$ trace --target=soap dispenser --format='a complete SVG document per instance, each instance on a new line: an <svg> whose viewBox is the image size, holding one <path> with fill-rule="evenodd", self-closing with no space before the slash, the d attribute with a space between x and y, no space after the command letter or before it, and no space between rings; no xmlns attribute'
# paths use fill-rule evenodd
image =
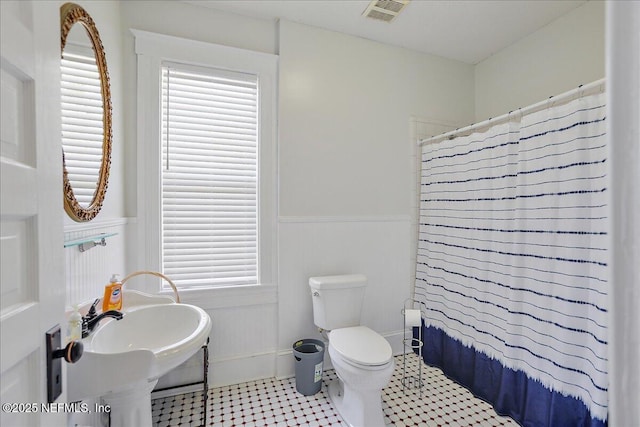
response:
<svg viewBox="0 0 640 427"><path fill-rule="evenodd" d="M68 337L69 341L76 341L82 339L82 317L78 310L78 306L76 303L73 307L73 311L68 320Z"/></svg>
<svg viewBox="0 0 640 427"><path fill-rule="evenodd" d="M117 274L113 274L110 280L110 283L105 286L103 301L103 312L106 312L110 310L121 310L122 306L122 284L119 280Z"/></svg>

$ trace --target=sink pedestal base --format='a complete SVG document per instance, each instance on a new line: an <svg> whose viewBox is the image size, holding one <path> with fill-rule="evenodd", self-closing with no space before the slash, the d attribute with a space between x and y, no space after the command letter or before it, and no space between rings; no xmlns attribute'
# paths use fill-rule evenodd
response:
<svg viewBox="0 0 640 427"><path fill-rule="evenodd" d="M118 392L106 394L102 398L106 404L110 406L111 410L110 415L110 427L127 427L131 426L152 427L151 392L159 380L158 379L141 384L137 384L133 388Z"/></svg>

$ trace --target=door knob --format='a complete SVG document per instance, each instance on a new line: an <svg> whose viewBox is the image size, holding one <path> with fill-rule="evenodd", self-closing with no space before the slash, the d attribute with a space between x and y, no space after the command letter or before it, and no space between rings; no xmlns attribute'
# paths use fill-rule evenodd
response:
<svg viewBox="0 0 640 427"><path fill-rule="evenodd" d="M83 353L83 343L79 341L70 341L64 349L58 349L53 351L52 355L52 359L63 358L66 362L71 363L76 363L81 357Z"/></svg>

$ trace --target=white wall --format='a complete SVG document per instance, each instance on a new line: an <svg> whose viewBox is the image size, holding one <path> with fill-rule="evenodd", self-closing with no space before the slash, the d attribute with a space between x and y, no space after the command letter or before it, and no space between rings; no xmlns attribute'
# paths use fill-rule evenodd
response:
<svg viewBox="0 0 640 427"><path fill-rule="evenodd" d="M313 275L361 272L370 277L363 322L387 336L397 352L402 328L400 310L404 299L411 295L415 244L416 136L428 136L423 133L471 123L476 117L507 112L510 104L525 105L584 82L572 72L577 62L595 76L587 81L602 77L603 61L597 47L592 52L575 54L569 62L562 60L562 52L576 45L573 33L597 39L598 25L589 23L602 20L600 3L591 2L477 66L473 66L320 29L284 21L280 23L235 15L173 1L80 2L94 17L105 43L114 95L114 164L102 223L103 231L118 230L119 237L87 254L68 256L67 269L76 287L92 286L87 295L100 294L110 271L125 274L146 267L136 261L139 243L132 238L138 225L136 189L136 59L129 27L280 55L279 130L278 164L279 170L279 285L251 295L214 293L193 302L203 306L212 317L210 384L221 385L274 375L285 376L294 372L290 348L297 338L316 336L307 281ZM505 80L505 69L524 75L530 70L521 59L557 64L556 76L544 76L521 94L513 83L493 94L492 87ZM195 359L172 378L196 372L201 364ZM560 33L567 42L554 41L554 55L541 48ZM570 31L560 31L557 26L564 20L573 26ZM101 258L106 265L92 269L93 258ZM80 232L71 226L69 235ZM595 35L584 29L592 27Z"/></svg>
<svg viewBox="0 0 640 427"><path fill-rule="evenodd" d="M527 106L590 82L603 78L605 74L604 21L604 2L597 0L591 0L532 34L504 49L476 65L475 70L475 122L502 115L518 108Z"/></svg>
<svg viewBox="0 0 640 427"><path fill-rule="evenodd" d="M250 18L175 1L127 1L121 3L126 99L126 137L127 141L126 164L126 179L129 184L125 195L128 215L136 218L136 223L132 224L127 246L128 256L127 272L148 269L138 256L146 242L136 242L137 228L143 226L143 218L138 217L136 190L137 160L136 76L137 72L133 35L128 29L136 29L261 52L277 53L277 29L274 21ZM277 334L277 290L275 286L258 290L234 289L218 289L192 295L181 295L182 302L198 305L207 311L213 321L209 350L210 354L209 385L214 386L242 382L257 378L272 377L275 373L275 361ZM159 388L198 380L202 372L201 354L197 354L184 365L160 380ZM135 278L131 285L146 290L144 280Z"/></svg>
<svg viewBox="0 0 640 427"><path fill-rule="evenodd" d="M124 135L124 122L126 115L124 99L122 49L122 31L120 17L120 3L111 1L93 1L82 0L75 2L86 10L92 18L100 34L107 61L112 101L112 145L111 166L108 187L102 209L95 219L88 223L76 223L64 214L65 241L105 233L117 233L116 237L108 238L106 247L96 247L84 253L80 253L77 246L64 249L65 255L65 277L67 292L67 306L78 303L84 303L102 295L104 287L113 273L125 274L126 235L125 200L123 196L125 189L125 172L124 157L126 142Z"/></svg>
<svg viewBox="0 0 640 427"><path fill-rule="evenodd" d="M640 180L640 2L610 2L607 6L607 74L610 79L607 98L608 134L610 138L609 151L609 172L613 183L611 191L611 268L612 272L610 302L612 307L609 351L610 393L610 425L635 425L640 417L640 408L637 398L640 392L640 335L637 330L640 323L640 267L638 263L640 256L640 192L637 185Z"/></svg>
<svg viewBox="0 0 640 427"><path fill-rule="evenodd" d="M110 77L113 111L113 134L112 161L109 185L103 209L94 221L80 225L65 217L65 240L103 233L118 233L115 237L107 238L107 247L97 247L81 254L76 246L65 249L67 304L82 303L102 296L103 290L112 273L127 274L146 267L137 262L138 244L134 239L138 224L136 190L136 60L130 27L271 53L276 50L276 28L274 22L259 20L220 13L178 2L129 1L125 2L79 0L78 4L84 7L92 17L100 33L106 53ZM246 381L255 377L274 376L276 336L276 291L272 288L256 295L242 296L217 294L215 298L205 298L198 301L185 301L203 306L214 319L210 352L211 369L210 380L211 385ZM201 372L202 363L197 355L171 377L163 380L162 385L175 384L196 379ZM258 353L269 355L257 364L251 364ZM139 280L135 279L126 285L131 288L140 288ZM256 368L252 371L247 369L248 365Z"/></svg>
<svg viewBox="0 0 640 427"><path fill-rule="evenodd" d="M214 321L212 340L213 384L238 382L275 373L275 352L280 354L277 373L284 375L291 373L290 345L295 338L314 335L306 282L310 275L360 271L368 274L371 280L364 322L394 338L399 328L397 303L409 294L413 262L407 262L415 233L408 219L415 208L413 176L416 171L411 139L426 134L419 128L444 130L442 124L461 125L499 115L604 76L604 15L602 2L593 0L472 68L444 60L290 23L283 23L279 45L276 23L208 10L178 2L162 1L131 1L121 2L77 0L92 16L100 30L109 65L113 107L113 153L109 189L102 212L91 224L82 227L65 218L65 238L112 231L120 233L106 245L80 255L76 249L66 249L68 302L78 302L99 294L110 272L126 273L139 266L126 260L135 256L136 247L127 241L128 229L136 226L135 159L135 58L130 27L271 53L282 51L280 190L280 269L279 310L270 290L244 298L241 304L233 294L205 304ZM637 410L625 396L624 382L618 378L612 386L616 398L613 417L635 419ZM616 353L614 376L636 365L637 346ZM614 297L626 303L624 310L634 314L632 300L637 298L638 283L631 276L627 289ZM618 221L629 220L621 203L635 192L621 187L621 200L616 201ZM631 328L615 330L617 343L628 343ZM617 161L630 161L625 150L617 150ZM633 169L621 168L627 178L638 173L636 162ZM627 239L618 248L623 252L635 242ZM610 26L616 26L623 15L611 19ZM421 118L409 127L409 115ZM630 317L618 316L620 326ZM616 13L628 13L621 7ZM192 373L181 370L179 376Z"/></svg>
<svg viewBox="0 0 640 427"><path fill-rule="evenodd" d="M137 213L136 186L136 146L134 142L136 138L136 59L134 51L134 39L129 29L136 29L240 48L269 53L277 53L277 36L276 25L274 21L251 18L195 6L179 1L162 0L158 1L136 0L120 1L122 23L125 76L125 109L127 117L125 132L125 138L128 142L126 152L126 178L127 184L125 197L128 216L135 217Z"/></svg>
<svg viewBox="0 0 640 427"><path fill-rule="evenodd" d="M122 59L122 33L120 23L120 3L106 0L80 0L75 2L84 8L92 17L99 32L105 52L109 76L112 102L112 141L111 170L109 178L108 187L102 209L94 221L98 222L115 218L125 217L125 207L124 200L121 196L124 192L124 150L125 146L124 129L124 120L125 114L122 72L123 68ZM77 224L65 214L65 226ZM66 1L60 1L61 6Z"/></svg>
<svg viewBox="0 0 640 427"><path fill-rule="evenodd" d="M437 123L465 123L473 119L473 66L287 21L280 22L279 175L279 242L278 377L293 373L291 346L296 339L319 336L314 325L308 278L315 275L364 273L369 279L362 322L388 337L397 353L401 349L402 317L400 313L404 300L410 296L412 270L411 249L414 242L411 232L414 201L411 183L416 174L410 157L415 153L415 140L411 139L411 116L428 118Z"/></svg>
<svg viewBox="0 0 640 427"><path fill-rule="evenodd" d="M125 274L126 270L126 242L128 223L125 211L125 150L127 146L125 135L125 120L127 113L124 102L124 92L123 77L124 73L122 45L123 38L120 17L120 2L79 0L76 3L83 7L93 19L100 34L107 61L112 101L112 144L111 167L107 191L102 209L95 219L88 223L76 223L64 213L64 240L68 241L104 233L116 233L116 236L107 239L107 247L98 246L85 252L79 252L77 246L64 248L65 270L66 304L68 309L74 304L82 304L102 296L104 287L113 273ZM78 414L69 414L68 425L104 425L105 421L97 414ZM59 1L61 6L66 1ZM58 15L51 19L59 19Z"/></svg>
<svg viewBox="0 0 640 427"><path fill-rule="evenodd" d="M279 232L279 273L285 277L276 290L266 290L260 295L243 296L241 291L231 293L216 303L220 291L190 302L203 305L212 317L210 384L216 385L240 382L255 378L292 374L293 364L290 347L294 339L314 333L309 296L306 285L309 275L360 271L369 275L371 283L365 314L368 324L384 333L396 333L401 326L399 310L410 289L411 207L413 203L409 183L412 176L408 166L414 145L409 139L410 116L417 115L460 124L473 118L473 71L471 66L297 24L283 23L277 28L275 22L248 18L177 2L121 2L124 48L127 130L127 182L132 183L135 176L135 57L132 38L127 29L133 28L270 53L281 51L280 77L279 170L280 215ZM127 212L135 216L135 185L127 185ZM170 381L196 371L199 362L195 359ZM128 247L129 259L135 259L135 245L133 241ZM145 268L132 260L129 271ZM276 352L282 354L276 372Z"/></svg>
<svg viewBox="0 0 640 427"><path fill-rule="evenodd" d="M280 110L279 114L280 186L280 216L387 215L407 214L410 193L407 187L406 162L410 153L408 124L411 114L441 120L463 122L473 117L473 67L448 60L308 26L282 21L280 27Z"/></svg>

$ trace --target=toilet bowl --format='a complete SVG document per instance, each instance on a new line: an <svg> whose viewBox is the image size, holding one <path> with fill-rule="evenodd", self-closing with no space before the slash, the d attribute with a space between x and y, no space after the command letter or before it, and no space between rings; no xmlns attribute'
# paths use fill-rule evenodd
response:
<svg viewBox="0 0 640 427"><path fill-rule="evenodd" d="M335 408L350 427L385 427L382 406L381 391L389 382L394 370L394 362L390 345L385 339L374 331L364 326L353 327L334 330L329 333L329 354L339 380L331 384L329 388L329 396Z"/></svg>
<svg viewBox="0 0 640 427"><path fill-rule="evenodd" d="M362 305L367 279L363 274L313 277L309 279L312 297L314 322L321 330L328 331L329 347L329 355L338 378L329 387L329 396L336 410L350 427L384 427L384 421L381 394L382 390L389 382L394 370L394 363L391 347L386 339L368 327L360 325Z"/></svg>

